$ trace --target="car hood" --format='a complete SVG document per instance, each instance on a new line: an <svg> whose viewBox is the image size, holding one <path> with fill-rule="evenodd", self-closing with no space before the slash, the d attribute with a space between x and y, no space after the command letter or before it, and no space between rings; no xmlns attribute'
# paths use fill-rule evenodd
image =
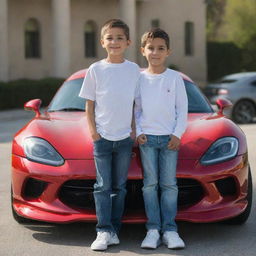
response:
<svg viewBox="0 0 256 256"><path fill-rule="evenodd" d="M24 156L23 148L22 146L24 138L32 136L42 138L46 140L62 155L64 159L93 159L93 144L89 132L86 119L86 114L83 112L52 112L50 113L46 113L38 117L31 120L23 129L18 132L14 138L13 145L13 153L19 155ZM222 137L229 136L234 136L241 140L245 139L244 135L240 128L228 119L215 113L208 113L204 114L189 114L187 129L182 138L179 154L179 159L200 159L213 142ZM239 153L241 154L246 152L246 147L242 148L239 148ZM135 144L134 152L138 152L137 147Z"/></svg>

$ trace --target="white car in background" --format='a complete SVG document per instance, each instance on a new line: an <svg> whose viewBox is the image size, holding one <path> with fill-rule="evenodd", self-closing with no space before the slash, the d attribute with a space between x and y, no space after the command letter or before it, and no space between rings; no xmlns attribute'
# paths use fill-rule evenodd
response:
<svg viewBox="0 0 256 256"><path fill-rule="evenodd" d="M212 104L215 104L217 99L222 98L226 98L232 102L233 106L226 114L237 123L241 123L241 124L254 122L253 121L256 116L256 72L243 72L229 75L222 77L218 82L208 84L204 89L204 93Z"/></svg>

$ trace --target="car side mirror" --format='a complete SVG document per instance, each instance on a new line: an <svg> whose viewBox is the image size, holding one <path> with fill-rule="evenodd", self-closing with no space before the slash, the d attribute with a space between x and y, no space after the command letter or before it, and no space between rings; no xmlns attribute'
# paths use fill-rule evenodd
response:
<svg viewBox="0 0 256 256"><path fill-rule="evenodd" d="M233 104L228 99L222 98L220 98L216 100L216 105L218 106L219 112L218 110L218 115L224 115L224 113L223 113L225 109L232 107Z"/></svg>
<svg viewBox="0 0 256 256"><path fill-rule="evenodd" d="M42 101L39 99L35 99L31 100L25 103L24 105L24 109L30 111L32 110L33 111L36 113L36 117L39 117L40 115L40 111L39 111Z"/></svg>

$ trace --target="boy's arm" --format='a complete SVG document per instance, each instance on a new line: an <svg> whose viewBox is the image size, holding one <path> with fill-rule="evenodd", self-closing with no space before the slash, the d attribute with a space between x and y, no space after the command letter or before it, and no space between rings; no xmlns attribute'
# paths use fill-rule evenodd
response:
<svg viewBox="0 0 256 256"><path fill-rule="evenodd" d="M95 119L95 109L96 89L96 81L94 73L93 68L91 65L87 72L82 85L79 95L79 97L86 99L86 106L85 108L87 119L89 130L93 141L99 140L101 136L97 133Z"/></svg>
<svg viewBox="0 0 256 256"><path fill-rule="evenodd" d="M134 118L136 129L136 133L137 139L139 144L143 144L146 143L147 139L145 134L143 132L140 125L140 117L142 112L141 99L140 95L139 95L135 98L134 111Z"/></svg>
<svg viewBox="0 0 256 256"><path fill-rule="evenodd" d="M140 94L136 95L135 99L134 108L134 118L136 129L136 135L137 137L141 134L143 133L141 128L140 125L140 117L142 112L141 99L140 95L138 95Z"/></svg>
<svg viewBox="0 0 256 256"><path fill-rule="evenodd" d="M135 102L133 106L133 112L132 119L131 128L132 130L130 136L134 141L136 138L136 128L135 121L134 110Z"/></svg>
<svg viewBox="0 0 256 256"><path fill-rule="evenodd" d="M174 131L172 135L171 134L171 139L168 144L168 148L172 150L179 150L181 137L185 130L187 125L188 102L184 83L182 78L179 75L176 80L176 91L175 100L176 120L176 126Z"/></svg>
<svg viewBox="0 0 256 256"><path fill-rule="evenodd" d="M90 133L93 141L96 141L100 139L101 137L99 133L97 132L95 120L95 102L87 99L86 104L86 109L87 121Z"/></svg>
<svg viewBox="0 0 256 256"><path fill-rule="evenodd" d="M187 126L188 105L188 101L184 83L182 77L180 76L179 75L176 79L176 94L175 99L176 119L176 126L173 135L180 139L183 133L184 133Z"/></svg>

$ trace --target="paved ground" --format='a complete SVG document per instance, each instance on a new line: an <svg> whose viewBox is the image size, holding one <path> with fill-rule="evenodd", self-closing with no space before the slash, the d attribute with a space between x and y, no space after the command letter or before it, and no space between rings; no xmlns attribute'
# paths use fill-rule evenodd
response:
<svg viewBox="0 0 256 256"><path fill-rule="evenodd" d="M254 201L251 215L246 224L241 226L236 226L220 224L202 224L178 223L180 232L186 243L187 249L179 251L173 251L166 249L163 245L154 251L143 250L139 247L144 235L144 225L124 225L121 234L121 245L110 248L107 252L103 253L92 252L89 247L95 236L94 228L94 224L81 223L65 225L34 224L28 225L18 225L12 218L10 208L10 178L11 140L14 133L20 128L33 116L33 112L26 112L22 110L10 110L8 111L0 111L0 219L0 256L59 256L102 255L172 255L195 256L239 256L243 255L248 256L256 256L256 224L255 189L254 192ZM249 152L249 158L253 173L254 186L256 189L256 159L255 155L256 149L256 124L241 126L247 136Z"/></svg>

